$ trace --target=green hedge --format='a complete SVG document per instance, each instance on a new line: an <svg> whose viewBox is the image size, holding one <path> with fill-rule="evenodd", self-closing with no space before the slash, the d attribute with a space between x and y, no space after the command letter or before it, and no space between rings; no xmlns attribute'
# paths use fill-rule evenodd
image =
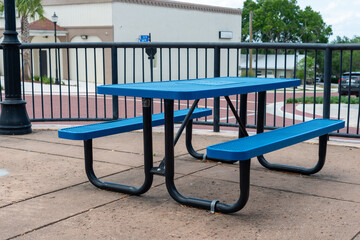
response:
<svg viewBox="0 0 360 240"><path fill-rule="evenodd" d="M297 103L303 103L304 99L303 97L299 97L295 99L295 101L293 101L294 99L292 98L287 99L286 102L287 104L295 102L296 104ZM332 96L330 99L330 103L333 104L338 104L339 102L339 97L337 96ZM359 104L359 98L357 97L351 97L350 100L350 104ZM305 97L305 104L314 103L314 97ZM341 96L341 100L340 98L341 103L345 103L347 104L349 99L348 96ZM316 97L315 99L315 103L318 104L322 104L323 102L323 97Z"/></svg>

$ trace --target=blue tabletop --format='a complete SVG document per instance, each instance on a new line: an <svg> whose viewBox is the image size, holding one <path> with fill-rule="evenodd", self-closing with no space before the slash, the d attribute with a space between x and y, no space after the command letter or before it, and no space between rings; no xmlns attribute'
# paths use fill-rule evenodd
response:
<svg viewBox="0 0 360 240"><path fill-rule="evenodd" d="M226 96L231 95L265 91L282 88L293 87L300 85L300 79L268 78L226 77L220 77L218 78L212 78L188 80L169 81L123 84L108 85L98 86L98 93L101 94L139 97L164 99L185 100L190 100L214 97Z"/></svg>

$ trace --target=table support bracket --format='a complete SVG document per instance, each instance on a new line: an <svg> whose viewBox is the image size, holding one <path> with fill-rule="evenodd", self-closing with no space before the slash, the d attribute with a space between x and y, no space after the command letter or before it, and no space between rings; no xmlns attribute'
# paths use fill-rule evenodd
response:
<svg viewBox="0 0 360 240"><path fill-rule="evenodd" d="M211 210L212 200L209 200L182 196L178 191L175 186L174 179L175 172L174 171L174 140L173 136L174 132L173 122L174 108L174 100L165 99L165 163L166 167L165 170L166 186L168 191L170 195L173 199L181 204L189 206L201 208ZM238 211L243 208L246 204L249 196L250 178L250 159L239 162L240 180L240 195L238 201L233 204L229 204L218 202L214 204L214 211L226 213L230 213Z"/></svg>
<svg viewBox="0 0 360 240"><path fill-rule="evenodd" d="M174 142L174 147L175 147L183 132L186 126L186 147L190 155L198 159L203 159L205 155L206 154L201 154L195 151L192 145L192 129L193 121L194 120L190 119L199 101L199 99L198 99L193 102L193 103L190 109L182 123L175 137ZM151 171L153 174L165 176L165 156L159 165L159 166L152 169Z"/></svg>

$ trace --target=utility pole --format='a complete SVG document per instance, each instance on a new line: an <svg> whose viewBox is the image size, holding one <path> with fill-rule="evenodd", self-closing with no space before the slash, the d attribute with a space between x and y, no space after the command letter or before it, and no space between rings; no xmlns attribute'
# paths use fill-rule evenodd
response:
<svg viewBox="0 0 360 240"><path fill-rule="evenodd" d="M250 40L249 38L250 44L253 40L253 35L252 31L253 29L252 25L253 19L253 11L250 11L249 16L249 32ZM249 63L250 69L250 77L252 73L252 49L248 49L250 50L250 65Z"/></svg>
<svg viewBox="0 0 360 240"><path fill-rule="evenodd" d="M1 102L0 127L0 134L7 135L18 135L31 133L31 124L25 107L26 103L21 97L20 61L20 43L17 36L16 25L15 4L15 0L4 0L5 24L5 32L3 33L4 37L2 44L3 48L4 74L5 90L5 100Z"/></svg>

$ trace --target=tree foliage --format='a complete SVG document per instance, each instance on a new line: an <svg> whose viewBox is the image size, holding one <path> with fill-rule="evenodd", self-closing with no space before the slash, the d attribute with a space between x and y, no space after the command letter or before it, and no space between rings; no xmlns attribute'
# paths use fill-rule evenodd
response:
<svg viewBox="0 0 360 240"><path fill-rule="evenodd" d="M15 6L17 9L20 15L21 21L21 32L20 36L22 44L23 43L29 43L30 41L30 29L29 18L34 19L37 17L41 20L44 16L44 10L42 4L42 0L16 0L15 2ZM27 48L23 53L24 74L28 79L30 75L30 52ZM0 11L4 11L4 3L2 0L0 3Z"/></svg>
<svg viewBox="0 0 360 240"><path fill-rule="evenodd" d="M357 50L352 51L352 55L350 50L346 50L342 51L333 51L332 58L332 73L333 75L337 75L339 77L341 73L348 72L350 71L350 62L352 63L351 66L351 71L354 72L360 72L360 51L355 51ZM334 44L340 43L343 44L356 43L360 43L360 36L355 36L351 39L347 37L341 37L337 36L335 40L331 42Z"/></svg>
<svg viewBox="0 0 360 240"><path fill-rule="evenodd" d="M21 18L21 38L22 42L27 43L30 41L29 34L30 29L29 28L29 18L34 19L38 16L41 20L44 16L44 10L42 4L42 0L16 0L15 2L15 6L19 13ZM4 11L4 1L0 1L0 11Z"/></svg>
<svg viewBox="0 0 360 240"><path fill-rule="evenodd" d="M315 79L314 78L315 71L316 63L315 65L315 60L313 57L307 56L307 57L300 60L297 64L297 68L296 77L300 79L307 80ZM305 69L306 71L306 79L305 76ZM305 68L306 66L306 70Z"/></svg>
<svg viewBox="0 0 360 240"><path fill-rule="evenodd" d="M242 13L243 36L241 40L246 41L249 39L249 17L250 11L253 11L253 39L257 42L296 42L311 43L309 42L327 43L329 38L332 34L332 30L331 26L327 26L319 12L313 11L311 7L307 7L303 10L298 6L296 0L245 0Z"/></svg>

